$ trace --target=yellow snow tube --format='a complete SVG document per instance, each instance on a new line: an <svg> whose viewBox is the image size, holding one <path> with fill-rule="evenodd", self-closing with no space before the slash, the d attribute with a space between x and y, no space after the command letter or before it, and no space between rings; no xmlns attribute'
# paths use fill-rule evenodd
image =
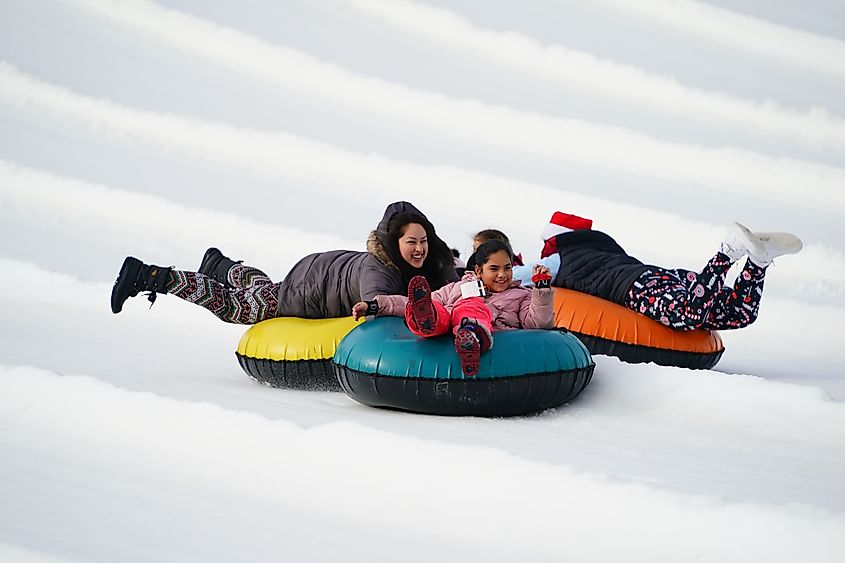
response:
<svg viewBox="0 0 845 563"><path fill-rule="evenodd" d="M239 342L236 354L240 365L249 376L264 384L279 388L341 391L330 362L340 341L363 320L354 321L351 316L331 319L307 319L295 317L280 317L260 322L248 329Z"/></svg>

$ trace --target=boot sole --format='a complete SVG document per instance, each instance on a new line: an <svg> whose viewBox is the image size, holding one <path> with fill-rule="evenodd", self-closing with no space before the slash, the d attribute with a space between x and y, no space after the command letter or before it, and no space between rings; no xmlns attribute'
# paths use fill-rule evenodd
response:
<svg viewBox="0 0 845 563"><path fill-rule="evenodd" d="M204 255L197 272L206 276L222 284L228 289L234 289L234 287L229 281L225 274L222 275L218 274L217 269L224 260L229 260L220 250L214 247L209 247Z"/></svg>
<svg viewBox="0 0 845 563"><path fill-rule="evenodd" d="M210 247L205 253L197 272L209 277L212 277L213 272L219 262L222 260L223 256L222 252L218 248Z"/></svg>
<svg viewBox="0 0 845 563"><path fill-rule="evenodd" d="M794 254L799 252L803 247L802 241L796 236L789 233L773 232L775 233L761 233L754 233L761 241L765 246L768 245L780 254Z"/></svg>
<svg viewBox="0 0 845 563"><path fill-rule="evenodd" d="M472 331L468 330L459 330L455 337L455 347L460 359L462 372L467 377L473 377L478 373L480 365L480 345L478 339Z"/></svg>
<svg viewBox="0 0 845 563"><path fill-rule="evenodd" d="M418 276L411 279L408 288L408 305L411 317L419 332L426 334L433 334L436 321L436 314L432 303L430 287L424 277Z"/></svg>
<svg viewBox="0 0 845 563"><path fill-rule="evenodd" d="M138 292L134 290L134 284L138 277L142 264L141 260L131 257L127 257L124 261L117 278L114 283L111 295L111 309L114 314L121 313L124 302L130 297L134 297Z"/></svg>
<svg viewBox="0 0 845 563"><path fill-rule="evenodd" d="M223 255L221 251L215 247L211 247L206 250L197 272L208 276L215 265L222 259Z"/></svg>

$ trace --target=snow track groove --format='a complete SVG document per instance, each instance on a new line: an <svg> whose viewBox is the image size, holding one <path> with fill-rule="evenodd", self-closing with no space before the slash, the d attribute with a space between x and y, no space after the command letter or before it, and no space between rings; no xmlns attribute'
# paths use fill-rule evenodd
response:
<svg viewBox="0 0 845 563"><path fill-rule="evenodd" d="M246 34L143 0L104 3L87 0L67 0L112 25L120 26L149 40L242 74L351 111L363 112L377 119L450 137L474 144L669 180L686 181L729 192L739 188L751 190L760 197L780 202L793 201L787 194L800 184L806 192L800 204L811 209L822 209L821 200L832 201L845 181L845 171L835 167L793 159L774 158L751 151L734 148L711 149L688 144L662 142L647 135L618 127L555 117L486 104L476 100L457 100L435 93L416 90L397 83L355 74L333 64L324 63L305 53L269 43Z"/></svg>
<svg viewBox="0 0 845 563"><path fill-rule="evenodd" d="M629 15L646 19L658 24L731 47L766 56L778 61L801 66L840 77L845 77L845 41L787 27L695 0L640 0L633 2L626 0L596 0Z"/></svg>
<svg viewBox="0 0 845 563"><path fill-rule="evenodd" d="M201 253L213 241L225 241L226 251L236 256L248 255L254 263L288 268L306 254L337 248L364 249L365 226L360 240L353 241L318 232L306 232L276 224L264 223L230 213L183 205L158 197L94 184L14 165L0 159L0 215L12 220L29 220L34 224L60 232L71 227L75 234L93 240L106 240L120 249L131 249L145 258L144 254L148 252L163 260L190 259L179 267L191 269L198 266ZM296 244L273 244L277 241L296 241ZM155 228L150 227L150 218L155 218ZM151 261L155 256L146 256Z"/></svg>
<svg viewBox="0 0 845 563"><path fill-rule="evenodd" d="M504 67L518 75L528 75L536 81L567 88L572 87L582 90L586 95L602 96L620 103L638 105L686 119L695 119L742 127L767 134L771 134L817 146L845 150L845 120L819 107L805 112L783 107L770 100L759 102L685 86L672 78L654 74L630 65L618 63L560 45L545 46L529 36L512 32L497 32L479 28L457 13L406 0L336 0L340 5L361 13L403 33L411 34L457 54L479 59L488 65Z"/></svg>

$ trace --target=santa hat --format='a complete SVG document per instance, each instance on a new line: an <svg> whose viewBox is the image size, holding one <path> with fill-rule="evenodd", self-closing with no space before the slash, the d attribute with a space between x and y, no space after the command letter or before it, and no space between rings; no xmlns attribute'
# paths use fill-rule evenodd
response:
<svg viewBox="0 0 845 563"><path fill-rule="evenodd" d="M541 235L545 243L541 253L541 258L544 258L557 252L555 236L576 230L590 230L592 227L592 220L573 215L560 212L555 212L550 221L543 229Z"/></svg>
<svg viewBox="0 0 845 563"><path fill-rule="evenodd" d="M558 211L553 214L549 223L544 228L541 233L542 239L547 240L560 234L576 230L590 230L592 227L592 220L583 218L575 215L563 213Z"/></svg>

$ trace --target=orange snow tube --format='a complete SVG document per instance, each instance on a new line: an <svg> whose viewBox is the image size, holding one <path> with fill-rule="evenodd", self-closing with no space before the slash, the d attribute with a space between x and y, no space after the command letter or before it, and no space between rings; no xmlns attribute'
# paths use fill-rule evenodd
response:
<svg viewBox="0 0 845 563"><path fill-rule="evenodd" d="M657 364L695 369L709 369L716 365L724 351L722 339L717 332L707 330L681 331L673 330L641 314L609 301L576 291L560 288L553 288L555 299L555 325L560 328L566 328L580 339L592 354L617 356L624 362L635 363L653 362Z"/></svg>

